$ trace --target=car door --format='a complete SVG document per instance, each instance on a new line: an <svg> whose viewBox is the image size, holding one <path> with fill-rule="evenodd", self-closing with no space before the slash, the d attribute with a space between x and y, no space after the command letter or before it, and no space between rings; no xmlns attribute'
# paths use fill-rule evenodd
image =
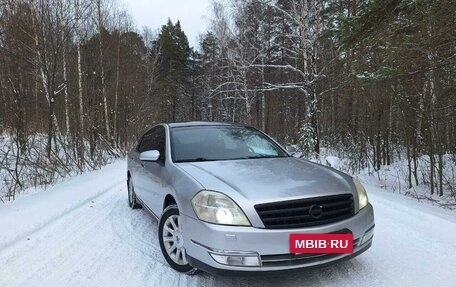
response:
<svg viewBox="0 0 456 287"><path fill-rule="evenodd" d="M160 158L156 161L141 161L142 172L141 170L142 178L142 200L156 216L160 216L162 209L163 199L166 194L166 186L165 182L166 174L165 164L166 140L165 128L162 126L157 126L151 130L151 134L146 137L146 144L143 151L150 150L158 150L160 153Z"/></svg>
<svg viewBox="0 0 456 287"><path fill-rule="evenodd" d="M140 161L139 157L140 153L146 151L151 147L152 143L152 133L155 128L152 128L145 133L139 140L135 150L131 152L130 157L130 171L131 169L133 183L136 195L143 201L144 199L147 187L147 174L144 168L144 163Z"/></svg>

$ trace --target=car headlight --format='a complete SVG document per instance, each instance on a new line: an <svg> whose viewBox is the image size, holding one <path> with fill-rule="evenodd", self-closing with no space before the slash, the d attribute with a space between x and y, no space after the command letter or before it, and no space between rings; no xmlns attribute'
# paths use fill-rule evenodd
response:
<svg viewBox="0 0 456 287"><path fill-rule="evenodd" d="M238 207L236 203L227 196L218 192L203 190L193 197L192 202L193 209L200 220L217 224L227 225L250 226L249 222L242 210Z"/></svg>
<svg viewBox="0 0 456 287"><path fill-rule="evenodd" d="M353 179L354 184L356 188L358 195L359 205L359 209L361 209L365 207L368 203L368 199L366 191L362 184L356 179Z"/></svg>

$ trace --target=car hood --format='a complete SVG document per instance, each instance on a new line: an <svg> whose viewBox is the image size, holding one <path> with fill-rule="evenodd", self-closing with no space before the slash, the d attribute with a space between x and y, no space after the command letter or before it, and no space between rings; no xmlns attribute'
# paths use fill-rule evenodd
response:
<svg viewBox="0 0 456 287"><path fill-rule="evenodd" d="M196 180L206 189L222 192L238 200L240 196L256 204L266 202L329 195L340 193L354 193L353 183L350 176L330 168L308 161L291 157L281 157L279 158L270 158L235 160L182 163L177 164L181 168Z"/></svg>

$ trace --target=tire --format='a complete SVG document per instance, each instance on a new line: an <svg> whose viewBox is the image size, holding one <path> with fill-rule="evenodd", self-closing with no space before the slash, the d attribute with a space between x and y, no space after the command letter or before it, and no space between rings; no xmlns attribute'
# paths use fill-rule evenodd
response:
<svg viewBox="0 0 456 287"><path fill-rule="evenodd" d="M141 208L142 207L140 203L139 205L135 192L134 191L133 181L132 183L131 177L128 177L127 183L128 191L128 203L130 207L130 208L135 209Z"/></svg>
<svg viewBox="0 0 456 287"><path fill-rule="evenodd" d="M162 253L168 263L174 270L192 275L196 273L196 269L189 265L186 259L186 254L184 244L184 240L181 226L179 226L180 221L179 218L179 211L177 205L173 204L167 207L166 207L160 219L159 226L159 242Z"/></svg>

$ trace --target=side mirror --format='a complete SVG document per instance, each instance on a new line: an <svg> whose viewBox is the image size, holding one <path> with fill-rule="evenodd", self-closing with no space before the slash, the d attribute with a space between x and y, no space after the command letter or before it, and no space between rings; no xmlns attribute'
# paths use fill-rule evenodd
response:
<svg viewBox="0 0 456 287"><path fill-rule="evenodd" d="M157 161L160 157L160 152L157 150L148 150L150 151L145 151L140 153L139 158L142 161Z"/></svg>
<svg viewBox="0 0 456 287"><path fill-rule="evenodd" d="M296 153L297 151L297 150L294 146L288 145L284 147L286 148L286 149L289 153L293 154L291 153Z"/></svg>
<svg viewBox="0 0 456 287"><path fill-rule="evenodd" d="M295 146L286 145L288 146L285 146L285 149L294 157L299 158L303 155L302 154Z"/></svg>

